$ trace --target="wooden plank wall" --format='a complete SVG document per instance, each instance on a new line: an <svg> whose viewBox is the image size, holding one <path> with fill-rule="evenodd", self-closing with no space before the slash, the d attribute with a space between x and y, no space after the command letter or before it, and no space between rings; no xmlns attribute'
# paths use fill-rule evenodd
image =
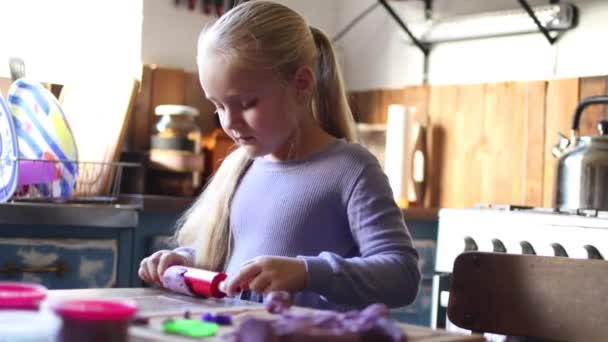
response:
<svg viewBox="0 0 608 342"><path fill-rule="evenodd" d="M429 156L430 172L426 207L470 207L478 203L510 204L552 207L556 160L551 154L551 148L558 142L558 132L568 135L574 110L580 99L593 95L608 94L608 77L593 77L552 80L548 81L514 82L468 85L456 85L406 88L397 90L377 90L351 93L354 111L361 122L381 123L386 121L386 108L388 104L409 99L410 103L421 109L418 116L429 123ZM607 109L597 105L586 110L581 123L581 135L595 135L597 122L608 117Z"/></svg>
<svg viewBox="0 0 608 342"><path fill-rule="evenodd" d="M545 132L544 164L542 164L544 169L543 206L548 207L553 206L557 160L551 153L551 149L558 141L559 133L569 136L572 118L573 113L579 100L579 92L581 80L572 78L574 79L567 79L553 80L548 82L547 91L547 102Z"/></svg>
<svg viewBox="0 0 608 342"><path fill-rule="evenodd" d="M353 92L348 95L355 119L359 122L370 123L386 123L387 117L387 109L390 104L401 104L408 107L416 108L417 113L416 119L424 123L427 119L428 91L426 87L420 86L415 87L409 87L402 89L378 90L373 90L358 92Z"/></svg>
<svg viewBox="0 0 608 342"><path fill-rule="evenodd" d="M369 123L386 123L387 119L387 109L390 104L400 104L408 107L410 111L416 114L408 116L408 126L411 127L416 123L420 123L428 126L429 119L428 112L428 91L426 87L419 86L417 87L409 87L404 89L386 90L373 90L351 94L349 100L355 118L358 122ZM408 140L409 147L406 162L411 166L411 151L415 143L416 137L412 133ZM410 178L408 185L410 198L415 198L414 185ZM425 202L434 195L427 192Z"/></svg>
<svg viewBox="0 0 608 342"><path fill-rule="evenodd" d="M215 126L213 118L213 105L206 100L196 72L188 72L181 69L164 68L154 65L144 65L142 73L142 79L139 93L136 104L135 111L130 123L130 138L129 145L132 151L145 151L149 149L150 137L154 130L154 126L158 119L154 112L155 106L163 104L179 104L192 106L199 109L201 115L196 119L205 133Z"/></svg>

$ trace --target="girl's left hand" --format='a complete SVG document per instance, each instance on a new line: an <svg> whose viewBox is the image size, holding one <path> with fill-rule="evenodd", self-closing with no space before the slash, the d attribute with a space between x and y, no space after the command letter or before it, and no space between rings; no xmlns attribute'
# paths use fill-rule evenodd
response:
<svg viewBox="0 0 608 342"><path fill-rule="evenodd" d="M240 289L249 289L257 293L264 294L273 291L280 291L297 292L302 290L306 287L307 281L307 276L306 267L304 261L297 258L267 256L263 256L244 263L240 271L232 277L228 278L223 290L228 296L233 296L239 293Z"/></svg>

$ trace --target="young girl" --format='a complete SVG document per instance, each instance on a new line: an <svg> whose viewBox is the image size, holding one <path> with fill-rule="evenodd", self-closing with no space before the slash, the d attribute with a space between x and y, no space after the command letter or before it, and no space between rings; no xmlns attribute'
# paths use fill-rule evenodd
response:
<svg viewBox="0 0 608 342"><path fill-rule="evenodd" d="M394 307L410 303L415 299L419 284L418 257L400 211L393 198L387 179L375 157L355 142L354 121L348 105L341 77L330 42L322 32L309 26L301 16L283 5L265 1L244 2L227 13L201 34L198 45L198 59L200 82L207 97L215 106L223 129L239 146L228 155L200 197L179 221L177 235L181 247L171 251L159 251L142 260L138 273L144 281L157 283L165 269L171 265L179 264L226 272L228 279L223 291L232 296L244 289L240 298L260 300L260 296L271 291L284 290L295 294L294 304L320 308L345 309L381 302Z"/></svg>

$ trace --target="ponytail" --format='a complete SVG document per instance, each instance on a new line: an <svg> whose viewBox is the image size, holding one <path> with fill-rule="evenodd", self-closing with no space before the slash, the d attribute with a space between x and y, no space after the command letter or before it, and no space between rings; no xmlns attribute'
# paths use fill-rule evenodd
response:
<svg viewBox="0 0 608 342"><path fill-rule="evenodd" d="M345 138L348 142L353 142L357 141L357 137L354 123L354 119L347 99L343 79L335 57L335 53L330 41L323 32L315 28L310 27L318 52L317 88L313 100L313 110L315 117L325 131L338 138Z"/></svg>

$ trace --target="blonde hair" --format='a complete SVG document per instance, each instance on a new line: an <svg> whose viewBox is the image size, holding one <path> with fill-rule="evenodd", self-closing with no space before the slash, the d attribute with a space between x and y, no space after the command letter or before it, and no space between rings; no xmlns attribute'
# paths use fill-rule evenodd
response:
<svg viewBox="0 0 608 342"><path fill-rule="evenodd" d="M328 133L338 138L344 138L348 141L355 141L356 137L354 121L346 96L344 85L331 43L322 31L309 27L304 18L286 6L268 1L250 1L238 5L224 15L210 27L202 31L199 41L199 64L205 62L201 58L201 52L210 51L215 54L219 54L232 64L241 66L266 69L278 73L286 80L292 78L296 70L303 65L307 65L314 71L316 79L316 89L312 101L313 115L321 127ZM176 235L179 244L195 247L196 253L195 266L210 270L219 271L224 270L231 254L232 240L229 224L230 202L241 178L251 163L251 159L242 148L237 148L227 156L202 193L192 206L178 221Z"/></svg>

